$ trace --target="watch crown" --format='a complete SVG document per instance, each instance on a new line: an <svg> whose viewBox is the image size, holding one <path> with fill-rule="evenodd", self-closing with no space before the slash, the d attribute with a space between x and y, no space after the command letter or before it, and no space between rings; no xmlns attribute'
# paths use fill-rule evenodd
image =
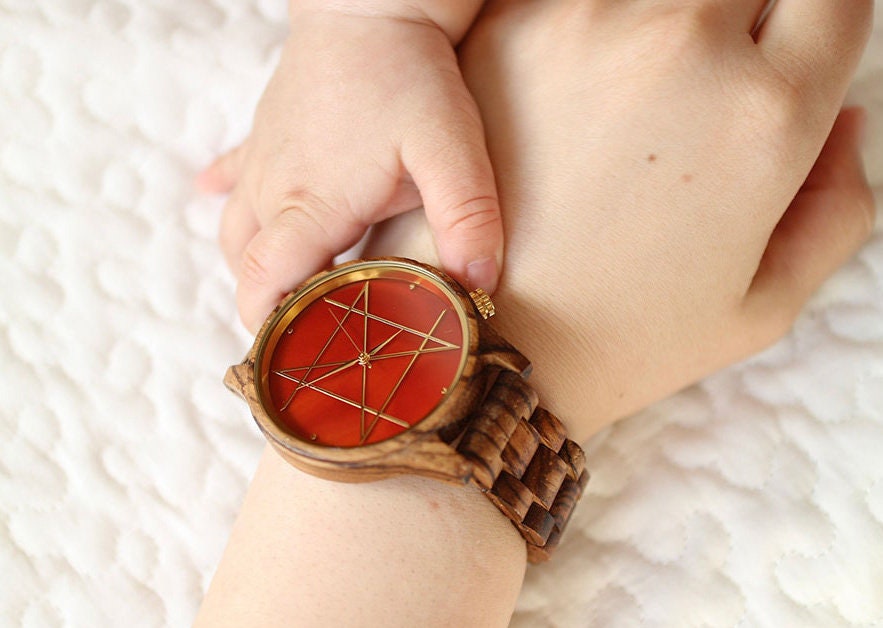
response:
<svg viewBox="0 0 883 628"><path fill-rule="evenodd" d="M474 304L479 313L485 320L495 315L495 308L488 294L481 289L477 288L469 293Z"/></svg>

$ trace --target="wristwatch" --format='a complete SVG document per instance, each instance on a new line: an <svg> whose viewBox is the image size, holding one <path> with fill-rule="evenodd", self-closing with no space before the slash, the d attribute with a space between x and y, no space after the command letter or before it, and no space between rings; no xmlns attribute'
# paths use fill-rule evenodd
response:
<svg viewBox="0 0 883 628"><path fill-rule="evenodd" d="M403 258L382 258L344 263L309 279L287 296L266 320L245 360L227 370L225 385L244 398L265 437L290 464L313 475L337 481L358 482L411 473L461 484L475 484L512 522L526 540L530 562L546 561L557 543L588 480L583 449L567 438L561 421L538 405L537 394L527 383L531 363L499 335L486 320L495 312L491 301L480 289L470 293L437 268Z"/></svg>

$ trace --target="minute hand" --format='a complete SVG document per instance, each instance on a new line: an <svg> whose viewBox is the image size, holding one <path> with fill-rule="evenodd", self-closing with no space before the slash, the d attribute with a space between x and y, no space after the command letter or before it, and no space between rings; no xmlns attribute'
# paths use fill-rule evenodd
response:
<svg viewBox="0 0 883 628"><path fill-rule="evenodd" d="M386 346L402 332L403 330L400 329L386 340L373 349L369 352L369 356L373 356L383 348Z"/></svg>
<svg viewBox="0 0 883 628"><path fill-rule="evenodd" d="M357 357L320 376L310 381L309 383L314 384L355 365L359 362L359 358ZM392 341L402 330L399 330L389 338L371 351L368 355L372 356Z"/></svg>
<svg viewBox="0 0 883 628"><path fill-rule="evenodd" d="M358 357L349 361L313 380L309 383L315 383L342 371L360 362ZM399 330L389 338L372 350L369 354L370 356L374 355L393 340L403 330Z"/></svg>

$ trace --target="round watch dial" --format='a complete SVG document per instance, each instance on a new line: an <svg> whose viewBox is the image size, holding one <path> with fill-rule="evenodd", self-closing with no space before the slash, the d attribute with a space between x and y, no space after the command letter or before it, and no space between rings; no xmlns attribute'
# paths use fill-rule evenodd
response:
<svg viewBox="0 0 883 628"><path fill-rule="evenodd" d="M457 297L439 280L412 267L375 263L345 268L304 289L277 316L257 359L263 404L279 428L301 440L327 446L354 447L379 442L400 434L429 415L455 386L465 363L467 351L466 320Z"/></svg>

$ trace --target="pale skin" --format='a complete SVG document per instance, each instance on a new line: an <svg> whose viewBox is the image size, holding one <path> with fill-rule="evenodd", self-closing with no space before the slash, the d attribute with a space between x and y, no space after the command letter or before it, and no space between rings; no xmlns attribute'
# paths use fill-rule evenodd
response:
<svg viewBox="0 0 883 628"><path fill-rule="evenodd" d="M461 50L462 73L482 112L505 219L507 263L495 300L499 313L495 325L535 363L532 383L577 439L773 342L786 332L805 301L867 238L874 222L873 203L858 156L863 114L854 108L837 115L868 32L871 1L779 0L755 38L751 36L762 0L613 3L598 1L544 3L500 2L483 13ZM367 486L326 483L297 473L269 451L263 460L197 623L203 625L506 625L524 573L524 548L510 524L478 492L408 477ZM433 262L433 240L418 213L388 223L369 246L369 254L403 254Z"/></svg>
<svg viewBox="0 0 883 628"><path fill-rule="evenodd" d="M440 260L447 270L468 286L494 291L503 258L503 234L496 188L478 109L461 76L454 50L482 5L480 0L446 2L385 0L363 1L291 0L291 33L276 71L259 104L249 139L205 170L198 181L204 190L231 192L220 226L222 247L238 281L237 300L243 323L254 332L282 296L359 240L372 224L423 205L435 234Z"/></svg>

